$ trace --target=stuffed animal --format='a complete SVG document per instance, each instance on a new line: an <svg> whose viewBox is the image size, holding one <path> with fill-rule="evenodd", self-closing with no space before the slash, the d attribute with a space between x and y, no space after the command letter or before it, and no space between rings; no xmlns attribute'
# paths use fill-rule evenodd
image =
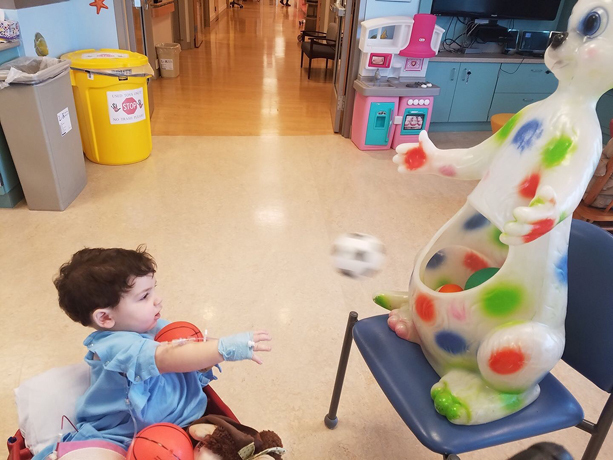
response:
<svg viewBox="0 0 613 460"><path fill-rule="evenodd" d="M259 431L236 422L228 417L213 415L208 415L190 424L189 434L198 442L194 451L194 460L249 460L253 459L264 460L280 460L285 452L280 437L272 431Z"/></svg>

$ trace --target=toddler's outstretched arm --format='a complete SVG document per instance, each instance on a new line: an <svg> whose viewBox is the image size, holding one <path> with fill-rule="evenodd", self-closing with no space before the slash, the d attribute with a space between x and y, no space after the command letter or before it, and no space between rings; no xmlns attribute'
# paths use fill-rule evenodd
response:
<svg viewBox="0 0 613 460"><path fill-rule="evenodd" d="M212 339L205 342L190 342L180 345L169 343L164 343L157 347L155 354L155 361L160 373L177 373L190 372L213 366L224 361L234 361L246 359L250 359L261 365L261 359L253 352L267 352L271 350L270 345L263 343L272 340L267 331L255 331L216 339Z"/></svg>

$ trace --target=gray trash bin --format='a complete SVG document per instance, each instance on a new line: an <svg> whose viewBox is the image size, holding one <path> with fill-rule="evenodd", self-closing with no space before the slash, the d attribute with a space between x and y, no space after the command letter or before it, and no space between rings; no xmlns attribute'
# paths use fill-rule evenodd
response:
<svg viewBox="0 0 613 460"><path fill-rule="evenodd" d="M82 190L87 182L80 135L69 72L69 62L46 57L37 58L21 57L0 66L0 119L25 196L28 207L33 210L65 210Z"/></svg>

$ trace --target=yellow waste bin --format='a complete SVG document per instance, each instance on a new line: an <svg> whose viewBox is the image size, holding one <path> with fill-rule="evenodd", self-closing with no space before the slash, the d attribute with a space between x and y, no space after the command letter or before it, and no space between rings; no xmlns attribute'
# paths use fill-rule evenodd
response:
<svg viewBox="0 0 613 460"><path fill-rule="evenodd" d="M71 79L81 134L83 150L87 158L96 163L111 165L119 165L139 162L147 158L152 150L151 130L147 83L153 72L146 56L125 50L106 49L96 50L90 49L64 54L61 58L71 60Z"/></svg>

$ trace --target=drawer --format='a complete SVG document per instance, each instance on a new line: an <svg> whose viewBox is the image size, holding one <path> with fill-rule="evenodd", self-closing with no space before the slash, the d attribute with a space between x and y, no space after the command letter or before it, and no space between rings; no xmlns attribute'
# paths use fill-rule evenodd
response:
<svg viewBox="0 0 613 460"><path fill-rule="evenodd" d="M509 93L553 93L557 87L558 81L552 72L548 70L544 64L510 64L502 64L499 74L496 92Z"/></svg>
<svg viewBox="0 0 613 460"><path fill-rule="evenodd" d="M533 103L546 98L551 95L549 93L495 93L490 109L488 120L491 119L492 115L499 113L516 113L526 106Z"/></svg>
<svg viewBox="0 0 613 460"><path fill-rule="evenodd" d="M609 93L605 93L599 100L596 108L598 116L602 129L605 134L611 135L610 130L610 120L613 119L613 95Z"/></svg>

